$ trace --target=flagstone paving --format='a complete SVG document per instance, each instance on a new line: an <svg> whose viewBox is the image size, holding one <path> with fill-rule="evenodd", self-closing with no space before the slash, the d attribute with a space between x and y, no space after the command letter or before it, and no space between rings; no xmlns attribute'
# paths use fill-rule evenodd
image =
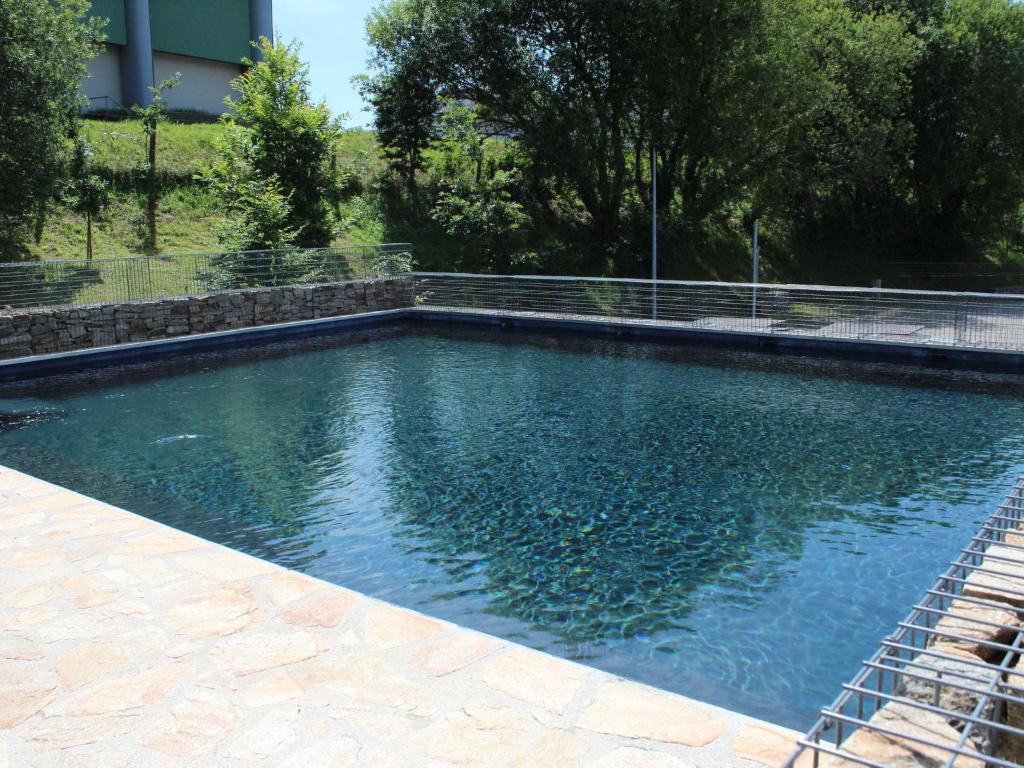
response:
<svg viewBox="0 0 1024 768"><path fill-rule="evenodd" d="M276 766L301 768L485 766L635 768L752 768L778 765L792 748L794 733L403 609L256 559L17 472L0 467L0 768L123 768L129 766Z"/></svg>

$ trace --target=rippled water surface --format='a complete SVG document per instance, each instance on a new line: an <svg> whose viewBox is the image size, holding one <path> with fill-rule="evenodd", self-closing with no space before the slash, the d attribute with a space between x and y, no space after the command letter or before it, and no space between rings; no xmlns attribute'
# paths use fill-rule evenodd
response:
<svg viewBox="0 0 1024 768"><path fill-rule="evenodd" d="M1024 400L1012 379L739 354L701 353L648 344L470 332L393 330L178 358L0 388L0 462L239 549L382 598L710 702L802 729L892 628L1007 491L1023 466Z"/></svg>

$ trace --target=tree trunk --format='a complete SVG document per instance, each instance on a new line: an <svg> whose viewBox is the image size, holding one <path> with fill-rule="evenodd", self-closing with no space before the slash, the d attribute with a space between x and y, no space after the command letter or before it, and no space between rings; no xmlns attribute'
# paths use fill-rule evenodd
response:
<svg viewBox="0 0 1024 768"><path fill-rule="evenodd" d="M41 242L44 230L46 218L46 204L44 203L38 206L34 224L34 240L37 245Z"/></svg>
<svg viewBox="0 0 1024 768"><path fill-rule="evenodd" d="M157 220L158 196L156 170L157 142L156 127L154 123L149 134L148 155L148 174L146 211L147 227L147 247L155 250L157 246Z"/></svg>
<svg viewBox="0 0 1024 768"><path fill-rule="evenodd" d="M87 212L86 214L87 234L86 253L87 251L87 260L91 261L93 257L93 237L92 214Z"/></svg>
<svg viewBox="0 0 1024 768"><path fill-rule="evenodd" d="M407 189L412 215L414 221L419 219L419 208L418 191L416 177L416 164L414 150L410 150L408 158L408 163L406 177Z"/></svg>
<svg viewBox="0 0 1024 768"><path fill-rule="evenodd" d="M333 206L336 217L340 218L340 195L337 194L337 153L336 151L332 153L330 168L333 190Z"/></svg>

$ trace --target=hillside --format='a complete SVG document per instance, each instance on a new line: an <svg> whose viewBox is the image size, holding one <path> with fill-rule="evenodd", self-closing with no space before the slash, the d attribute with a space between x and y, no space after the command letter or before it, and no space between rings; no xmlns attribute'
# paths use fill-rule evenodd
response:
<svg viewBox="0 0 1024 768"><path fill-rule="evenodd" d="M159 208L159 254L200 252L219 250L215 231L221 216L216 199L195 178L200 169L214 159L216 140L223 128L220 124L188 124L162 123L158 133L158 164L166 189ZM111 204L102 218L94 224L94 259L121 257L143 253L143 198L134 180L145 162L145 136L138 120L118 121L85 120L84 132L93 150L96 172L111 182ZM31 245L31 254L42 259L84 259L86 238L84 218L58 206L47 218L40 243ZM358 189L366 188L383 166L372 133L358 130L344 133L337 148L337 166L348 171ZM384 237L386 228L364 198L356 197L343 204L340 212L346 231L335 244L378 242Z"/></svg>

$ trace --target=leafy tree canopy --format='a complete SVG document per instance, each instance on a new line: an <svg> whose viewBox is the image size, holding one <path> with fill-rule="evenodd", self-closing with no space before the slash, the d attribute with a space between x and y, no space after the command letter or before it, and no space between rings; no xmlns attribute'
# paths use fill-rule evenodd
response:
<svg viewBox="0 0 1024 768"><path fill-rule="evenodd" d="M24 256L24 242L34 222L42 216L49 201L57 193L71 154L69 140L77 117L79 84L86 73L85 61L96 53L98 41L102 40L101 25L95 20L83 21L88 5L87 0L0 0L0 180L0 260L14 260Z"/></svg>
<svg viewBox="0 0 1024 768"><path fill-rule="evenodd" d="M1020 229L1023 169L1024 7L1009 0L606 0L392 0L369 19L373 71L363 88L375 110L379 139L413 198L428 147L436 145L448 157L445 100L472 106L478 114L474 129L518 146L522 183L509 187L536 222L552 218L585 224L587 242L570 268L587 272L637 273L647 253L643 232L650 217L651 151L657 156L659 212L669 272L673 252L704 249L717 231L742 240L753 217L764 220L769 253L824 270L843 264L869 274L873 260L980 258L993 243Z"/></svg>
<svg viewBox="0 0 1024 768"><path fill-rule="evenodd" d="M232 213L251 218L225 230L225 244L236 249L276 248L290 243L304 248L330 245L335 227L330 202L336 195L336 175L331 166L332 151L341 129L326 105L311 100L308 66L301 61L297 44L272 43L265 39L260 41L261 56L256 63L247 60L248 70L233 82L238 95L225 101L232 111L223 117L227 129L219 147L219 161L205 174Z"/></svg>

